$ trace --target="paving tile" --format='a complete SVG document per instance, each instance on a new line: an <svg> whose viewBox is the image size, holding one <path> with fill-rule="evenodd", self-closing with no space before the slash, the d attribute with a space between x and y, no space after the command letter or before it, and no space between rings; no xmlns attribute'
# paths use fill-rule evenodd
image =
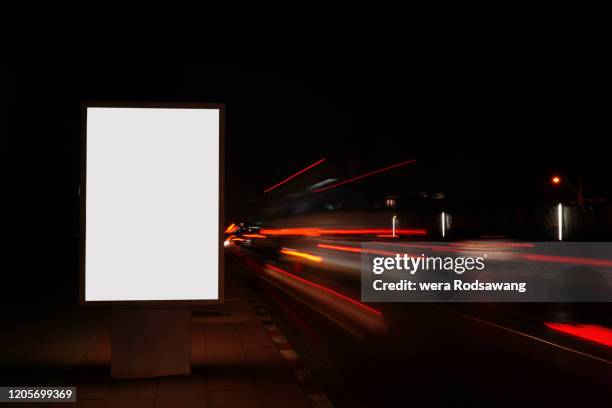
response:
<svg viewBox="0 0 612 408"><path fill-rule="evenodd" d="M79 384L77 386L77 400L96 400L105 398L107 394L110 387L110 382L97 381L95 382L91 382Z"/></svg>
<svg viewBox="0 0 612 408"><path fill-rule="evenodd" d="M210 366L237 366L246 364L246 357L236 330L234 326L208 326L204 328L204 334L206 359L206 363Z"/></svg>
<svg viewBox="0 0 612 408"><path fill-rule="evenodd" d="M311 408L312 406L306 397L302 396L301 398L286 399L282 398L270 397L263 397L260 401L263 408Z"/></svg>
<svg viewBox="0 0 612 408"><path fill-rule="evenodd" d="M288 399L298 399L304 395L302 390L295 379L292 374L285 372L280 372L260 374L256 372L255 377L255 382L259 397L274 397Z"/></svg>
<svg viewBox="0 0 612 408"><path fill-rule="evenodd" d="M208 407L211 408L261 408L262 406L259 400L255 397L238 397L232 396L228 397L224 396L210 396L208 402Z"/></svg>
<svg viewBox="0 0 612 408"><path fill-rule="evenodd" d="M156 400L155 408L203 408L207 407L206 399L202 398L183 398L177 397L175 398L164 398Z"/></svg>
<svg viewBox="0 0 612 408"><path fill-rule="evenodd" d="M192 368L196 368L205 366L205 353L204 330L204 326L201 324L192 324L191 332L192 336L191 355L191 360Z"/></svg>
<svg viewBox="0 0 612 408"><path fill-rule="evenodd" d="M114 399L102 401L101 408L154 408L156 401L153 399Z"/></svg>
<svg viewBox="0 0 612 408"><path fill-rule="evenodd" d="M74 407L75 408L98 408L100 407L102 402L99 400L85 400L83 401L79 401L75 404L71 404L69 405L67 404L66 408Z"/></svg>
<svg viewBox="0 0 612 408"><path fill-rule="evenodd" d="M26 404L18 404L17 407L20 408L34 407L35 408L98 408L102 405L100 400L87 400L85 401L77 401L76 403L62 402L38 403L32 403L32 405Z"/></svg>
<svg viewBox="0 0 612 408"><path fill-rule="evenodd" d="M209 395L225 395L248 396L257 396L257 391L253 377L249 369L241 368L235 368L227 367L225 368L212 368L209 370L207 386L207 391Z"/></svg>
<svg viewBox="0 0 612 408"><path fill-rule="evenodd" d="M192 375L164 377L160 377L157 390L157 398L180 398L187 397L192 398L205 397L207 392L207 378L206 374L190 374Z"/></svg>
<svg viewBox="0 0 612 408"><path fill-rule="evenodd" d="M111 354L111 350L110 335L106 333L98 337L98 338L92 347L88 349L80 360L79 364L89 366L105 366L110 364Z"/></svg>
<svg viewBox="0 0 612 408"><path fill-rule="evenodd" d="M263 327L257 322L250 323L237 326L237 330L248 361L256 367L257 365L285 367L285 363L269 335Z"/></svg>
<svg viewBox="0 0 612 408"><path fill-rule="evenodd" d="M158 384L158 379L124 379L120 380L113 380L110 386L106 399L153 399L156 397Z"/></svg>

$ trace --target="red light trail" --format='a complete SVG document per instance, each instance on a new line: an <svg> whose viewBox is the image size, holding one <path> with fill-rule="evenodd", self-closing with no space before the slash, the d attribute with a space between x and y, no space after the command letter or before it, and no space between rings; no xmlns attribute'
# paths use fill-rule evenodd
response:
<svg viewBox="0 0 612 408"><path fill-rule="evenodd" d="M536 245L532 243L510 242L501 242L487 243L483 243L472 241L473 242L457 243L449 243L449 245L453 246L469 248L490 248L494 249L497 247L528 248L532 248Z"/></svg>
<svg viewBox="0 0 612 408"><path fill-rule="evenodd" d="M336 291L326 287L292 274L288 272L276 267L266 263L266 267L285 276L295 279L310 286L315 287L326 292L360 307L366 310L379 316L383 316L381 312L375 309L353 299Z"/></svg>
<svg viewBox="0 0 612 408"><path fill-rule="evenodd" d="M612 347L612 330L608 328L596 325L580 325L557 323L545 322L544 324L551 329L560 332L608 346L608 347Z"/></svg>
<svg viewBox="0 0 612 408"><path fill-rule="evenodd" d="M380 169L358 176L331 185L314 190L315 193L324 191L358 180L389 170L409 164L416 163L416 160L413 159L399 163Z"/></svg>
<svg viewBox="0 0 612 408"><path fill-rule="evenodd" d="M264 189L264 194L286 183L292 179L325 161L325 158L322 159L310 165L296 173L292 175L275 185L265 190Z"/></svg>

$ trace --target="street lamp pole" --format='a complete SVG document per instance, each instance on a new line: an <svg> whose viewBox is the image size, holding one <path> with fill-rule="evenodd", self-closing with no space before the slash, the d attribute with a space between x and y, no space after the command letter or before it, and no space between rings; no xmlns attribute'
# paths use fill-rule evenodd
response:
<svg viewBox="0 0 612 408"><path fill-rule="evenodd" d="M576 193L579 205L583 205L583 198L582 185L581 178L579 175L578 180L578 188L575 187L568 179L562 178L558 176L554 176L552 179L552 183L558 185L561 181L565 181L570 188Z"/></svg>

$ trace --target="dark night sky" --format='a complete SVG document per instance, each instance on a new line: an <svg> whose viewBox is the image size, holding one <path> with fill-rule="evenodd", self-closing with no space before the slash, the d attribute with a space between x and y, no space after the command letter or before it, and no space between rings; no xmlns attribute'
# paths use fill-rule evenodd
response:
<svg viewBox="0 0 612 408"><path fill-rule="evenodd" d="M466 202L501 203L511 206L537 206L551 199L549 179L554 171L572 177L581 171L587 194L610 197L609 167L610 151L605 141L610 135L604 96L610 92L599 57L572 61L562 54L552 57L535 53L518 59L502 54L477 60L452 58L430 61L364 59L347 61L316 60L275 63L234 65L87 64L80 63L12 64L1 68L3 143L10 162L8 173L14 193L9 196L24 241L41 250L51 264L74 265L72 236L78 224L77 188L79 177L80 100L101 100L225 102L227 109L227 162L228 216L240 220L248 215L266 187L321 157L362 172L409 158L419 159L419 190L435 191L446 190L469 196Z"/></svg>
<svg viewBox="0 0 612 408"><path fill-rule="evenodd" d="M603 147L605 109L597 95L603 93L597 72L555 64L501 59L471 64L399 64L395 61L376 63L369 62L254 65L151 66L147 64L95 66L69 65L41 66L9 66L4 78L9 119L9 143L15 143L13 154L22 155L23 173L44 168L50 180L31 180L49 189L49 194L63 200L57 187L74 190L78 176L79 126L79 101L85 99L104 100L201 101L226 102L227 112L229 213L240 218L249 211L238 203L258 197L263 188L321 157L339 161L358 160L359 168L364 170L414 157L427 162L431 180L424 174L423 189L440 187L437 172L443 178L456 177L463 166L479 168L478 182L486 192L484 199L502 199L515 202L539 200L538 190L544 190L551 172L573 175L581 171L587 184L600 195L606 191L605 162L609 153ZM24 166L34 160L35 166Z"/></svg>

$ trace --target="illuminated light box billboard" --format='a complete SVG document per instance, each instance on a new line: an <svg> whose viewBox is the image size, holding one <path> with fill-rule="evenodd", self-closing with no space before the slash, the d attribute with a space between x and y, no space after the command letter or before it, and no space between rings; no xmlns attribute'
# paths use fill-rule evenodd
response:
<svg viewBox="0 0 612 408"><path fill-rule="evenodd" d="M89 103L82 104L83 141L81 187L81 303L183 303L219 303L223 301L223 223L224 109L222 105L200 104L159 104Z"/></svg>

